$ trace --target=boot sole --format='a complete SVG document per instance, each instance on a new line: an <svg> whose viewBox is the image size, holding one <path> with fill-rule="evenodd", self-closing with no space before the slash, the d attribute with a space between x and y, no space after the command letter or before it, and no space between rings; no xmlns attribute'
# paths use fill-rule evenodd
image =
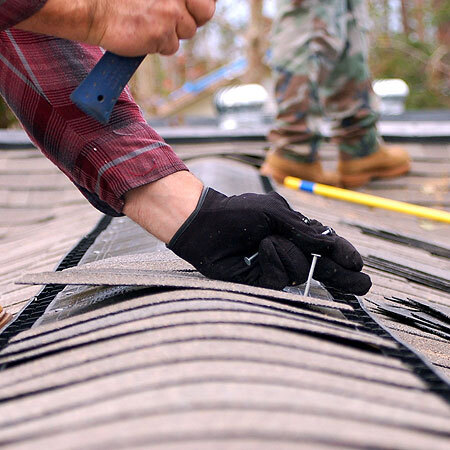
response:
<svg viewBox="0 0 450 450"><path fill-rule="evenodd" d="M381 179L398 177L407 173L410 171L410 164L409 162L399 166L389 169L380 169L358 174L353 175L349 175L341 174L341 179L342 183L345 188L355 188L360 187L365 185L374 179Z"/></svg>
<svg viewBox="0 0 450 450"><path fill-rule="evenodd" d="M3 316L3 313L2 316L0 320L0 329L4 327L6 325L12 320L13 316L10 314L5 312Z"/></svg>

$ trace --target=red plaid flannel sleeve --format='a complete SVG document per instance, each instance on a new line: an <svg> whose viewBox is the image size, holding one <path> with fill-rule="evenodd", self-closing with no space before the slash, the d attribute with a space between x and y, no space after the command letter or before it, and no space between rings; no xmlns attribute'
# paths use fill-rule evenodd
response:
<svg viewBox="0 0 450 450"><path fill-rule="evenodd" d="M102 125L79 110L70 100L70 94L86 76L103 54L99 48L52 37L12 29L0 32L0 87L1 93L18 117L28 134L41 151L63 171L95 207L110 215L120 215L123 207L123 194L132 189L187 168L163 140L147 123L127 88L121 95L109 123Z"/></svg>
<svg viewBox="0 0 450 450"><path fill-rule="evenodd" d="M46 2L48 0L0 0L0 31L5 30L21 22L35 14Z"/></svg>

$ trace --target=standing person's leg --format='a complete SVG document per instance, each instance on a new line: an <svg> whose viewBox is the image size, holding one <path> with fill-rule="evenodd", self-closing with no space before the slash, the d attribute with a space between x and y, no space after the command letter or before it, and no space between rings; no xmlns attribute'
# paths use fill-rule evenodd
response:
<svg viewBox="0 0 450 450"><path fill-rule="evenodd" d="M370 155L377 150L379 137L376 127L378 116L371 103L373 94L367 58L368 45L367 40L368 19L365 2L360 0L345 0L346 9L345 20L342 26L346 28L346 37L345 48L338 62L323 85L322 90L325 100L325 108L327 116L337 122L333 140L338 143L343 160Z"/></svg>
<svg viewBox="0 0 450 450"><path fill-rule="evenodd" d="M391 176L403 174L409 169L409 159L407 154L403 149L385 146L376 128L378 114L373 107L374 94L372 88L372 81L368 64L368 24L369 20L366 0L345 0L347 10L345 24L347 38L344 51L340 59L324 84L322 89L325 100L325 108L327 116L335 120L337 124L333 140L339 145L340 155L339 169L342 183L346 186L352 187L364 184L376 176Z"/></svg>
<svg viewBox="0 0 450 450"><path fill-rule="evenodd" d="M281 182L286 174L328 184L338 184L337 174L324 172L321 167L318 156L318 149L323 137L320 126L323 107L320 95L320 86L330 74L344 49L345 41L345 29L342 25L345 18L342 0L278 0L277 16L275 19L272 44L273 52L272 60L276 75L276 96L278 111L276 123L268 138L271 144L271 149L262 168L262 172L273 176L276 180Z"/></svg>
<svg viewBox="0 0 450 450"><path fill-rule="evenodd" d="M179 171L188 169L163 140L147 123L127 89L121 96L108 125L102 125L79 110L68 97L94 66L102 54L101 49L57 38L11 29L0 33L0 85L1 93L15 113L31 138L44 154L62 170L96 208L111 215L121 215L124 203L124 195L132 189L145 185Z"/></svg>

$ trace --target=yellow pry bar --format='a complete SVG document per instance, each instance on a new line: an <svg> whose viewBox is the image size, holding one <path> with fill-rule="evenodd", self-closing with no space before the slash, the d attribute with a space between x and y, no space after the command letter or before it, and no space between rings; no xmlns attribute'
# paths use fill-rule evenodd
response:
<svg viewBox="0 0 450 450"><path fill-rule="evenodd" d="M445 211L421 206L372 195L335 187L318 183L315 183L288 176L284 180L284 185L291 189L304 191L327 197L364 205L388 210L446 223L450 223L450 213Z"/></svg>

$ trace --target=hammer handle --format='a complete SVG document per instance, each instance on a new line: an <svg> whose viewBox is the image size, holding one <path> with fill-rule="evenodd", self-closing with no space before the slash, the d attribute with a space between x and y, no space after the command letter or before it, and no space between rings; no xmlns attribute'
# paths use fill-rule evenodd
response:
<svg viewBox="0 0 450 450"><path fill-rule="evenodd" d="M107 51L86 78L71 95L71 100L84 112L104 124L108 123L110 117L114 107L118 99L126 85L145 57L123 57Z"/></svg>

